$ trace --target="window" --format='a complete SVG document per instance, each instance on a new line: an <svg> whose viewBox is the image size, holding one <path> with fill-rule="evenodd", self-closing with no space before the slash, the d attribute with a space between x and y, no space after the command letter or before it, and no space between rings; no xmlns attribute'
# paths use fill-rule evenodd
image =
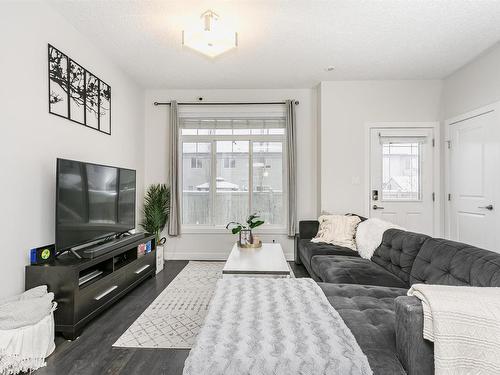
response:
<svg viewBox="0 0 500 375"><path fill-rule="evenodd" d="M383 162L382 169L382 200L401 200L412 201L421 199L421 165L420 161L421 153L421 143L404 142L382 143Z"/></svg>
<svg viewBox="0 0 500 375"><path fill-rule="evenodd" d="M186 227L202 225L206 227L223 228L230 221L244 221L250 213L258 213L265 222L265 227L285 230L287 206L285 183L286 160L284 118L258 119L228 119L180 118L181 132L180 138L182 154L182 225Z"/></svg>
<svg viewBox="0 0 500 375"><path fill-rule="evenodd" d="M285 203L283 199L284 173L283 142L253 142L253 183L252 196L253 210L260 213L265 222L274 223L286 223L285 210Z"/></svg>
<svg viewBox="0 0 500 375"><path fill-rule="evenodd" d="M244 220L250 211L248 198L249 176L248 170L250 157L249 150L249 141L215 141L216 149L216 183L213 222L214 225L224 226L230 221L239 221ZM240 168L236 169L231 169L221 168L228 158L238 159Z"/></svg>
<svg viewBox="0 0 500 375"><path fill-rule="evenodd" d="M187 224L209 224L209 204L210 200L209 187L211 165L211 143L203 142L186 142L182 144L182 163L183 167L182 184L183 197L182 202L183 209L182 216L183 222ZM200 168L192 168L192 159L203 161Z"/></svg>
<svg viewBox="0 0 500 375"><path fill-rule="evenodd" d="M235 168L236 166L236 159L224 159L223 162L224 168Z"/></svg>
<svg viewBox="0 0 500 375"><path fill-rule="evenodd" d="M202 167L202 160L195 157L191 158L191 168L194 169L201 169Z"/></svg>

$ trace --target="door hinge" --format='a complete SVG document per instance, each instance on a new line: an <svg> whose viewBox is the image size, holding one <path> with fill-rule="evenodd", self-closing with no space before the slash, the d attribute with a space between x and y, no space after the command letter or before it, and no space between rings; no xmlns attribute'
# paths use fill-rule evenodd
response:
<svg viewBox="0 0 500 375"><path fill-rule="evenodd" d="M433 192L432 195L432 200L434 203L435 199L435 192Z"/></svg>
<svg viewBox="0 0 500 375"><path fill-rule="evenodd" d="M447 144L447 148L450 149L451 149L451 140L447 140L446 142Z"/></svg>
<svg viewBox="0 0 500 375"><path fill-rule="evenodd" d="M433 137L432 142L432 147L435 147L435 140Z"/></svg>
<svg viewBox="0 0 500 375"><path fill-rule="evenodd" d="M451 195L449 192L448 197L448 201L451 201Z"/></svg>

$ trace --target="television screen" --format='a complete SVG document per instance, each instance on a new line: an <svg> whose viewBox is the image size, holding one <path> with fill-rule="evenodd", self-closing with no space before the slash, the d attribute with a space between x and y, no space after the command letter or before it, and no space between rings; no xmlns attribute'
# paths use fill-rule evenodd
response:
<svg viewBox="0 0 500 375"><path fill-rule="evenodd" d="M135 227L135 210L136 176L135 170L112 167L62 159L57 159L56 213L56 251L62 251L89 242L127 231Z"/></svg>

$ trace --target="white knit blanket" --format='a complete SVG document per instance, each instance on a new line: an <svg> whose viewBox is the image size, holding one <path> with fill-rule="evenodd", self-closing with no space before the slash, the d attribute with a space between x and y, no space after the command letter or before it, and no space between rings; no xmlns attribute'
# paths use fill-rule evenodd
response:
<svg viewBox="0 0 500 375"><path fill-rule="evenodd" d="M36 324L41 320L49 315L52 309L53 304L54 294L45 292L45 295L28 298L22 297L17 300L12 300L2 304L0 300L0 330L9 330Z"/></svg>
<svg viewBox="0 0 500 375"><path fill-rule="evenodd" d="M372 374L367 358L361 350L354 337L337 312L330 304L322 291L312 279L291 279L245 278L220 279L204 324L199 334L196 342L185 363L183 375L288 375L292 374L309 375Z"/></svg>
<svg viewBox="0 0 500 375"><path fill-rule="evenodd" d="M382 241L384 232L387 230L392 228L404 230L405 229L392 223L376 218L370 218L359 224L356 231L356 240L357 250L362 258L371 259L375 251L380 245Z"/></svg>
<svg viewBox="0 0 500 375"><path fill-rule="evenodd" d="M30 372L39 368L45 366L45 359L54 349L54 323L53 312L58 304L52 302L54 297L53 293L47 293L47 286L39 286L21 294L0 300L0 374L5 375L23 372Z"/></svg>
<svg viewBox="0 0 500 375"><path fill-rule="evenodd" d="M418 297L422 302L424 317L423 338L434 342L435 375L451 374L455 375L478 374L500 374L500 288L414 284L408 292L408 295Z"/></svg>

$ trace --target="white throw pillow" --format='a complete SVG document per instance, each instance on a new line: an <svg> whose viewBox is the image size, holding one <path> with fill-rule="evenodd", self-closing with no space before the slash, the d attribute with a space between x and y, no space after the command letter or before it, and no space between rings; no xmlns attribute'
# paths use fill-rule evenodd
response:
<svg viewBox="0 0 500 375"><path fill-rule="evenodd" d="M320 224L317 236L310 241L315 242L322 242L349 248L356 251L356 243L354 238L356 231L356 229L361 220L358 216L330 215L321 215L318 220Z"/></svg>

